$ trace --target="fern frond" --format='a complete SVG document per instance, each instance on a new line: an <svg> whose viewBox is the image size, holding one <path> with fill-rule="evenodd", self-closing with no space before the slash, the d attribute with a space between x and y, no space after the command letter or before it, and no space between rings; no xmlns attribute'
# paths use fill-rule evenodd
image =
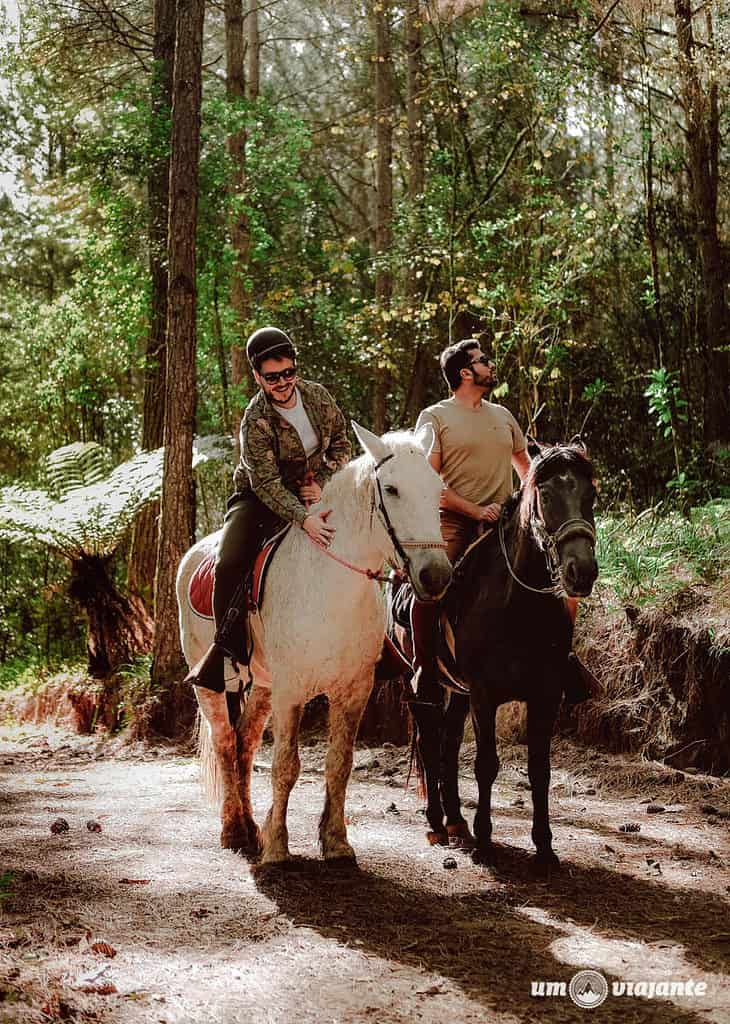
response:
<svg viewBox="0 0 730 1024"><path fill-rule="evenodd" d="M106 477L79 486L77 480L98 474L99 455L93 451L101 446L70 445L49 455L49 474L52 462L63 490L63 497L57 499L42 491L11 486L0 490L0 538L16 543L37 544L48 547L69 558L88 556L104 557L113 553L143 505L160 497L162 482L164 449L144 451L117 467ZM210 435L193 440L193 467L212 460L229 459L232 449L232 438L221 435ZM78 448L87 448L86 454Z"/></svg>
<svg viewBox="0 0 730 1024"><path fill-rule="evenodd" d="M100 482L107 472L105 452L101 445L95 442L76 442L55 450L47 458L46 463L51 489L63 499L72 491Z"/></svg>

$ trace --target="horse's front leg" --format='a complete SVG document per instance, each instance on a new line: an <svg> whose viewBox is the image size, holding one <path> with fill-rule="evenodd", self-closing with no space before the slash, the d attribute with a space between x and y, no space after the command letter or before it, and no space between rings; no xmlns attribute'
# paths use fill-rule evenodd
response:
<svg viewBox="0 0 730 1024"><path fill-rule="evenodd" d="M481 701L472 694L472 716L477 745L477 752L475 762L475 774L478 787L478 806L474 821L474 832L476 844L472 857L476 864L492 865L495 861L495 852L492 842L491 797L493 784L498 774L499 766L496 744L496 709L494 705Z"/></svg>
<svg viewBox="0 0 730 1024"><path fill-rule="evenodd" d="M441 745L441 798L446 816L446 829L449 841L463 848L473 848L474 839L461 812L461 804L458 785L459 757L460 748L463 740L464 726L469 707L469 700L467 696L453 692L449 696L446 710L443 721L443 731Z"/></svg>
<svg viewBox="0 0 730 1024"><path fill-rule="evenodd" d="M274 707L273 722L274 748L272 762L272 804L262 831L262 864L283 862L289 860L288 837L286 818L289 796L300 772L300 762L298 750L298 732L303 709L301 705L279 706Z"/></svg>
<svg viewBox="0 0 730 1024"><path fill-rule="evenodd" d="M220 843L222 848L233 849L244 848L246 835L243 820L243 811L239 788L236 734L229 721L225 695L216 693L201 687L196 687L196 695L202 712L210 728L212 745L218 769L220 784L222 790ZM210 773L212 765L204 764L203 769L204 773Z"/></svg>
<svg viewBox="0 0 730 1024"><path fill-rule="evenodd" d="M238 762L240 793L242 809L242 843L240 848L249 856L257 856L261 851L261 838L260 831L254 819L251 798L251 779L254 757L260 745L262 737L271 709L271 695L268 689L254 685L238 723Z"/></svg>
<svg viewBox="0 0 730 1024"><path fill-rule="evenodd" d="M347 839L347 832L344 817L346 789L352 768L354 743L361 718L371 690L373 677L372 673L344 690L342 698L330 694L329 721L329 744L325 767L326 783L325 803L319 826L320 843L325 860L355 860L355 854Z"/></svg>
<svg viewBox="0 0 730 1024"><path fill-rule="evenodd" d="M547 703L543 701L527 701L528 774L532 792L533 814L532 839L537 850L536 865L541 872L548 872L552 868L559 866L559 861L552 848L552 835L549 822L549 788L551 775L550 760L550 748L554 723L557 712L557 703Z"/></svg>

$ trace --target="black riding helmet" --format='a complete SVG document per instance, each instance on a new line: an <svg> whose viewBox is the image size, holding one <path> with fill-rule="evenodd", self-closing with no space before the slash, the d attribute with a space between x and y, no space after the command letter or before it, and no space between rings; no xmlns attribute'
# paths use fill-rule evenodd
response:
<svg viewBox="0 0 730 1024"><path fill-rule="evenodd" d="M246 347L247 359L257 373L263 361L268 358L280 359L289 357L296 362L296 353L292 342L286 333L274 327L268 326L256 330L248 339Z"/></svg>

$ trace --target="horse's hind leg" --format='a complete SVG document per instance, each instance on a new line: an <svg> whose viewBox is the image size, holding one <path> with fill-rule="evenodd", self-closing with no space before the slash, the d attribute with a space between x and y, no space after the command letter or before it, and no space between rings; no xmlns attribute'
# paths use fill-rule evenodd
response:
<svg viewBox="0 0 730 1024"><path fill-rule="evenodd" d="M320 843L325 860L349 859L354 861L355 854L348 841L344 817L346 789L352 768L354 743L359 725L371 688L370 682L359 686L355 685L349 693L347 702L330 695L329 722L330 737L325 769L326 777L326 788L325 803L319 826Z"/></svg>
<svg viewBox="0 0 730 1024"><path fill-rule="evenodd" d="M533 806L533 819L532 836L537 852L536 858L538 867L544 871L559 865L559 861L552 848L552 835L549 822L549 787L551 774L550 759L550 749L553 727L558 707L544 703L528 702L527 736L528 740L528 774L531 786Z"/></svg>
<svg viewBox="0 0 730 1024"><path fill-rule="evenodd" d="M449 697L443 723L443 731L441 745L441 797L446 817L446 828L449 841L464 848L471 848L474 844L474 839L461 812L461 804L458 786L459 752L463 740L464 726L469 707L469 700L467 696L452 692Z"/></svg>
<svg viewBox="0 0 730 1024"><path fill-rule="evenodd" d="M262 831L262 852L261 863L278 863L289 860L288 837L286 818L289 796L300 772L300 762L298 750L298 732L303 709L301 705L275 706L273 718L274 747L272 765L272 804Z"/></svg>
<svg viewBox="0 0 730 1024"><path fill-rule="evenodd" d="M196 694L201 709L210 727L212 744L216 762L221 801L221 826L220 843L223 848L232 849L244 848L245 834L243 823L243 811L239 789L239 781L235 733L229 721L225 695L215 693L207 689L196 687ZM211 765L204 765L204 771L210 771Z"/></svg>
<svg viewBox="0 0 730 1024"><path fill-rule="evenodd" d="M260 831L254 819L251 798L251 779L254 756L260 745L262 736L271 710L271 698L269 689L254 686L247 701L242 715L238 723L238 762L240 793L242 809L242 830L245 841L240 847L247 855L256 856L261 852L261 840Z"/></svg>

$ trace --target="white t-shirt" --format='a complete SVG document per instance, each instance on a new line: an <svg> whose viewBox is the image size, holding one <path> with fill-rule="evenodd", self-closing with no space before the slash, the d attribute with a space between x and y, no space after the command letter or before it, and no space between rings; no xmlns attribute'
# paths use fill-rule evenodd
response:
<svg viewBox="0 0 730 1024"><path fill-rule="evenodd" d="M295 388L296 404L291 408L276 407L278 414L293 426L299 434L307 459L319 448L319 437L314 429L301 400L301 396L298 388Z"/></svg>

